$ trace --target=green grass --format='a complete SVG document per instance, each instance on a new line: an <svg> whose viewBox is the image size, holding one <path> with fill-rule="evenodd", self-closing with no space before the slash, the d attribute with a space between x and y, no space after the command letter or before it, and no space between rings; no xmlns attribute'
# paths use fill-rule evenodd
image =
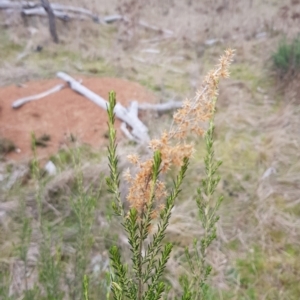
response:
<svg viewBox="0 0 300 300"><path fill-rule="evenodd" d="M18 43L12 42L8 35L7 31L4 30L0 28L0 63L2 63L6 61L11 59L15 59L17 54L22 50L23 46L22 42Z"/></svg>
<svg viewBox="0 0 300 300"><path fill-rule="evenodd" d="M274 67L281 76L282 76L290 72L294 73L295 72L299 72L300 70L300 37L296 37L291 41L286 40L288 39L283 39L279 44L276 50L273 54L272 56L273 62Z"/></svg>
<svg viewBox="0 0 300 300"><path fill-rule="evenodd" d="M254 247L252 252L251 252L243 259L238 259L236 263L237 272L240 274L240 282L241 294L252 295L249 299L260 299L261 295L266 295L266 299L272 300L273 299L298 299L300 288L297 282L300 272L298 259L297 258L299 254L299 249L295 249L295 245L285 245L286 249L282 249L277 252L273 251L270 253L265 252L259 247Z"/></svg>
<svg viewBox="0 0 300 300"><path fill-rule="evenodd" d="M90 146L85 144L78 146L74 146L68 149L63 149L59 150L56 154L52 155L51 155L49 159L53 162L60 172L61 171L65 170L72 166L73 162L73 158L76 153L80 153L81 156L83 161L87 161L90 163L97 163L101 162L101 161L105 155L105 149L97 151Z"/></svg>
<svg viewBox="0 0 300 300"><path fill-rule="evenodd" d="M117 71L113 65L103 56L100 55L94 56L85 55L86 51L83 49L79 51L77 50L70 50L70 47L68 43L64 43L54 46L53 45L44 47L41 51L37 52L30 48L25 51L26 45L22 39L19 43L13 42L6 31L0 29L0 64L9 63L13 66L27 68L30 72L37 71L39 75L39 78L52 78L58 70L61 70L69 72L81 72L85 74L107 76L118 76ZM26 55L22 59L17 60L18 55L24 52ZM33 78L37 74L29 73Z"/></svg>

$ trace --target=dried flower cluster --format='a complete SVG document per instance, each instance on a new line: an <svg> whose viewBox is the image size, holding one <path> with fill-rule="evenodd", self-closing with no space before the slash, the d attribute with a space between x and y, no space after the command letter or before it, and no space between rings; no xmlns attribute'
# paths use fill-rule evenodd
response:
<svg viewBox="0 0 300 300"><path fill-rule="evenodd" d="M152 173L153 159L148 159L147 161L140 163L137 156L133 155L128 156L128 158L131 163L138 165L139 171L134 178L131 175L129 169L124 173L124 177L126 181L130 183L129 193L128 191L127 199L131 207L135 207L140 213L144 209L144 205L146 204L145 200L148 199L150 202L151 196L151 183ZM158 180L155 185L155 200L156 206L160 209L164 208L162 203L161 205L161 200L163 200L166 194L165 184L161 181Z"/></svg>
<svg viewBox="0 0 300 300"><path fill-rule="evenodd" d="M218 95L218 83L220 78L227 78L229 74L228 68L232 61L234 50L228 49L220 59L218 64L215 69L207 74L201 88L197 91L194 98L185 100L182 107L173 115L173 124L169 132L164 132L159 139L155 139L150 142L149 147L153 152L159 150L161 154L162 163L160 172L164 173L172 166L181 166L184 158L190 158L193 152L193 145L187 143L186 140L187 135L192 132L202 137L205 132L205 125L211 118L215 109L215 102ZM135 208L141 213L144 209L146 204L152 201L151 196L151 189L150 185L152 174L153 160L150 159L144 162L140 162L138 156L130 155L129 158L130 162L138 166L140 170L133 179L128 170L125 174L125 178L130 184L129 192L127 198L130 206ZM161 199L166 195L164 182L157 181L155 188L155 197L156 209L160 210L163 206L159 204Z"/></svg>
<svg viewBox="0 0 300 300"><path fill-rule="evenodd" d="M184 139L190 131L202 136L205 132L203 126L213 115L215 107L215 101L218 94L218 83L220 78L225 78L229 77L229 72L228 70L232 60L234 52L229 48L221 58L220 57L219 63L214 70L210 71L205 78L201 88L196 93L195 97L192 99L186 99L183 104L183 107L176 112L173 117L175 125L170 131L170 136L180 139Z"/></svg>

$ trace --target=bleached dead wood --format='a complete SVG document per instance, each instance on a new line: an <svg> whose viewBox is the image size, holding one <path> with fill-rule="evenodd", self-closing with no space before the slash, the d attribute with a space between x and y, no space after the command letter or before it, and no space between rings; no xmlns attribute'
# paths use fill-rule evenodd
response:
<svg viewBox="0 0 300 300"><path fill-rule="evenodd" d="M99 22L99 17L88 10L83 8L71 6L68 6L57 3L52 3L51 6L53 10L64 11L68 11L79 14L83 14L88 16L94 20L92 21Z"/></svg>
<svg viewBox="0 0 300 300"><path fill-rule="evenodd" d="M18 1L0 0L0 9L5 9L14 8L25 9L41 7L41 4L37 2L23 1ZM79 7L65 5L58 3L51 3L50 5L53 10L66 11L68 11L81 14L85 14L93 18L97 17L89 10Z"/></svg>
<svg viewBox="0 0 300 300"><path fill-rule="evenodd" d="M108 24L111 23L122 20L124 19L122 15L109 15L111 16L107 16L103 18L103 21Z"/></svg>
<svg viewBox="0 0 300 300"><path fill-rule="evenodd" d="M13 1L1 0L0 3L0 9L17 9L28 8L32 8L40 5L38 4L33 2L25 1Z"/></svg>
<svg viewBox="0 0 300 300"><path fill-rule="evenodd" d="M68 20L72 18L83 19L87 19L87 17L91 18L95 22L99 22L99 17L88 10L80 7L69 6L56 3L49 4L56 17L61 19ZM22 11L23 15L29 16L36 15L42 16L46 16L48 14L43 13L41 5L38 3L23 1L18 2L14 1L0 0L0 9L18 9Z"/></svg>
<svg viewBox="0 0 300 300"><path fill-rule="evenodd" d="M184 104L180 101L169 101L169 102L158 104L154 104L144 103L138 104L138 109L141 110L154 110L160 112L164 112L168 111L182 107L182 104Z"/></svg>
<svg viewBox="0 0 300 300"><path fill-rule="evenodd" d="M59 91L65 87L65 84L61 84L56 86L51 89L39 94L23 98L17 100L13 102L12 107L15 108L15 109L20 107L26 103L32 101L38 100L47 96L51 94Z"/></svg>
<svg viewBox="0 0 300 300"><path fill-rule="evenodd" d="M104 23L108 24L123 20L128 21L129 19L125 16L118 14L106 16L100 19L97 15L93 14L90 10L84 8L66 5L58 3L53 3L50 5L54 13L55 17L65 20L72 18L87 19L83 15L90 17L95 22L100 23ZM20 9L24 15L28 16L35 15L46 16L46 14L42 12L40 4L38 3L26 1L16 1L0 0L0 9ZM168 36L173 36L174 32L168 29L160 28L156 26L149 24L144 21L139 21L138 24L143 27L154 31L161 32Z"/></svg>
<svg viewBox="0 0 300 300"><path fill-rule="evenodd" d="M88 20L89 18L88 16L74 13L68 13L63 11L57 10L53 10L55 17L60 19L64 21L70 21L71 19L84 20ZM34 8L22 9L22 14L26 16L34 16L34 15L46 17L47 15L43 8L39 7ZM100 22L97 17L97 21L93 20L96 22Z"/></svg>
<svg viewBox="0 0 300 300"><path fill-rule="evenodd" d="M119 103L117 103L114 111L117 118L123 121L132 128L131 134L137 139L141 142L145 142L149 141L148 128L139 120L137 116L131 113L124 107ZM77 92L81 94L102 108L107 110L108 103L105 99L93 92L65 73L59 71L56 76L62 79L69 83L70 87Z"/></svg>
<svg viewBox="0 0 300 300"><path fill-rule="evenodd" d="M136 101L132 101L129 106L128 109L128 111L134 115L138 116L138 102Z"/></svg>
<svg viewBox="0 0 300 300"><path fill-rule="evenodd" d="M41 7L38 7L34 8L22 9L22 14L26 16L38 15L39 16L48 16L46 11ZM71 18L70 15L69 15L65 13L60 11L55 10L53 11L55 16L55 17L59 18L63 20L67 21Z"/></svg>
<svg viewBox="0 0 300 300"><path fill-rule="evenodd" d="M139 140L134 137L130 132L127 127L126 123L124 122L122 122L120 128L121 130L128 139L132 141L139 142Z"/></svg>

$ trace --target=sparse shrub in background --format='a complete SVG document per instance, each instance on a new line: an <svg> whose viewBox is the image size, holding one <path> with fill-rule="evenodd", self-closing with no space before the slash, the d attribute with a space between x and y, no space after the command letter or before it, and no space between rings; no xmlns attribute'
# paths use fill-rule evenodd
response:
<svg viewBox="0 0 300 300"><path fill-rule="evenodd" d="M29 289L26 283L25 299L56 299L58 300L63 299L64 293L61 288L62 270L62 265L60 257L61 244L58 240L53 231L53 227L49 221L43 216L43 191L45 183L42 177L41 171L37 157L36 149L37 145L37 140L35 135L33 132L31 140L32 144L32 149L34 157L31 163L31 170L33 179L36 184L36 195L35 195L37 210L37 220L38 234L40 238L39 245L39 252L38 273L39 285L36 285L33 289ZM31 235L31 229L30 222L26 216L23 220L23 226L24 236L27 236L27 240L25 244L21 258L24 262L25 281L26 279L26 268L27 264L26 260L26 256L29 246L28 248Z"/></svg>
<svg viewBox="0 0 300 300"><path fill-rule="evenodd" d="M296 37L293 41L289 42L285 39L280 42L276 51L273 55L272 57L274 66L280 77L282 78L286 76L292 76L300 72L300 36Z"/></svg>
<svg viewBox="0 0 300 300"><path fill-rule="evenodd" d="M0 156L6 154L15 150L16 148L16 147L13 142L5 138L1 138L0 136Z"/></svg>
<svg viewBox="0 0 300 300"><path fill-rule="evenodd" d="M73 254L68 256L70 269L66 268L66 264L63 260L63 222L57 222L57 218L53 218L45 213L45 199L43 195L48 177L43 176L36 153L37 141L35 134L32 134L32 143L33 159L30 165L32 180L35 185L36 215L34 219L28 217L26 211L26 205L23 199L21 199L20 208L21 227L20 234L20 246L18 246L18 254L19 258L22 262L22 274L18 274L24 283L24 287L22 291L22 299L26 300L43 299L59 300L66 299L85 299L84 288L82 284L85 277L85 282L89 282L86 274L90 259L90 253L93 242L92 227L95 217L95 206L97 198L97 194L93 191L84 187L82 170L81 168L80 149L76 149L72 154L72 163L75 170L75 180L71 195L68 200L73 210L74 225L73 228L76 233L72 244ZM37 276L37 282L29 284L27 277L33 269L29 267L28 259L30 244L35 239L39 255L36 268ZM6 278L6 282L4 286L0 286L0 299L11 299L5 287L10 284ZM1 298L2 294L5 298Z"/></svg>

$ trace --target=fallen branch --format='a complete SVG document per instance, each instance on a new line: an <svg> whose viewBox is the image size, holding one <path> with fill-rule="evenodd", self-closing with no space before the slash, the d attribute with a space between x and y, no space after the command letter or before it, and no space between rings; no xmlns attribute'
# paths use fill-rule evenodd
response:
<svg viewBox="0 0 300 300"><path fill-rule="evenodd" d="M64 21L70 21L71 19L84 20L88 20L88 18L86 15L82 15L74 13L67 13L63 11L57 10L53 10L55 17L60 19ZM46 17L48 15L42 7L35 7L37 8L32 8L24 9L21 11L23 15L28 16L32 16L34 15ZM94 21L98 23L100 23L99 19L98 17L94 17L96 18Z"/></svg>
<svg viewBox="0 0 300 300"><path fill-rule="evenodd" d="M126 123L124 122L123 121L120 127L121 130L128 139L132 141L139 142L130 132L127 127Z"/></svg>
<svg viewBox="0 0 300 300"><path fill-rule="evenodd" d="M117 14L104 17L100 20L100 18L89 10L79 7L65 5L58 3L51 3L50 6L55 16L56 17L67 21L72 18L78 18L78 14L86 15L91 18L94 22L101 23L111 24L117 21L128 21L127 17ZM42 6L38 3L26 1L20 1L20 2L4 0L0 0L0 9L18 9L22 10L23 15L29 16L34 15L46 16L47 14L43 12ZM144 21L139 21L138 24L144 28L163 33L169 36L173 36L174 32L168 29L163 29L153 25L149 24ZM83 15L79 19L86 19ZM68 12L74 13L69 15Z"/></svg>
<svg viewBox="0 0 300 300"><path fill-rule="evenodd" d="M57 92L61 90L65 87L65 84L61 84L56 86L51 89L39 94L23 98L17 100L13 102L12 107L15 108L15 109L20 107L26 103L32 101L38 100L47 96L53 93Z"/></svg>
<svg viewBox="0 0 300 300"><path fill-rule="evenodd" d="M86 15L84 16L80 16L80 19L87 19L87 17L92 18L93 21L99 23L99 17L94 14L90 11L86 9L78 7L64 5L57 3L53 3L49 5L52 10L55 16L56 17L67 21L72 18L78 18L78 14L81 15ZM25 1L16 2L14 1L0 0L0 9L17 9L21 10L23 15L29 16L36 15L43 16L47 16L47 13L45 13L43 8L40 3L29 2ZM71 11L71 14L67 13Z"/></svg>
<svg viewBox="0 0 300 300"><path fill-rule="evenodd" d="M138 116L138 102L136 101L132 101L129 106L128 109L129 112L136 116Z"/></svg>
<svg viewBox="0 0 300 300"><path fill-rule="evenodd" d="M160 112L164 112L168 111L182 107L182 102L180 101L169 101L169 102L158 104L154 104L144 103L138 104L138 109L141 110L154 110Z"/></svg>
<svg viewBox="0 0 300 300"><path fill-rule="evenodd" d="M22 15L29 16L35 15L47 17L47 14L45 10L41 7L35 7L37 8L23 9L22 11ZM72 18L71 17L70 15L60 11L55 11L57 10L53 11L56 18L62 19L64 21L68 21Z"/></svg>
<svg viewBox="0 0 300 300"><path fill-rule="evenodd" d="M71 6L68 6L57 3L52 3L51 6L53 10L66 11L68 11L79 14L83 14L88 16L92 18L94 22L99 22L99 17L88 10L83 8Z"/></svg>
<svg viewBox="0 0 300 300"><path fill-rule="evenodd" d="M118 21L123 20L123 16L121 15L110 15L112 16L107 16L103 18L103 21L108 24Z"/></svg>
<svg viewBox="0 0 300 300"><path fill-rule="evenodd" d="M14 1L1 0L0 3L0 9L18 9L31 8L39 6L39 4L32 2L22 1L18 2Z"/></svg>
<svg viewBox="0 0 300 300"><path fill-rule="evenodd" d="M131 133L135 138L141 142L148 142L149 140L148 129L138 118L135 114L131 113L124 107L118 102L114 110L116 117L123 121L133 129ZM105 99L101 97L82 85L77 81L65 73L59 71L56 76L62 79L69 83L70 87L77 92L81 94L102 108L107 110L108 103Z"/></svg>

